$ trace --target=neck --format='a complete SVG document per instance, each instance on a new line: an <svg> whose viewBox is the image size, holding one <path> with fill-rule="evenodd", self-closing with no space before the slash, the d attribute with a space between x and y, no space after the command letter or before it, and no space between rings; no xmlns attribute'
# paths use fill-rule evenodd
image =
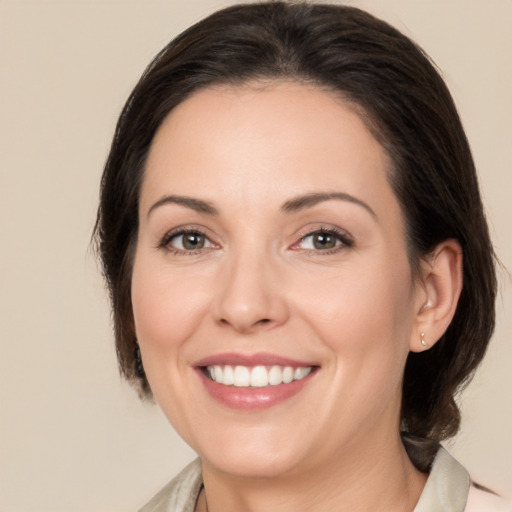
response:
<svg viewBox="0 0 512 512"><path fill-rule="evenodd" d="M415 469L405 451L399 433L383 442L372 444L355 445L333 459L331 463L314 468L298 468L288 474L275 478L243 478L225 474L203 461L204 490L198 502L196 512L222 512L242 510L249 512L261 512L271 510L275 512L304 512L313 510L317 512L380 511L412 512L418 500L426 481L426 476Z"/></svg>

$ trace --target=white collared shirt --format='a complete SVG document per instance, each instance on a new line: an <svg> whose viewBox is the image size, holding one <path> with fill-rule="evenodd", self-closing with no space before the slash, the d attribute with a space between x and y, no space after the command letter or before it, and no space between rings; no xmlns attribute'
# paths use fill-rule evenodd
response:
<svg viewBox="0 0 512 512"><path fill-rule="evenodd" d="M494 494L479 489L472 484L468 473L463 466L452 457L444 448L440 447L435 458L426 484L418 502L413 512L512 512L512 504ZM202 487L201 463L199 458L191 463L159 492L152 500L139 510L139 512L194 512L196 502Z"/></svg>

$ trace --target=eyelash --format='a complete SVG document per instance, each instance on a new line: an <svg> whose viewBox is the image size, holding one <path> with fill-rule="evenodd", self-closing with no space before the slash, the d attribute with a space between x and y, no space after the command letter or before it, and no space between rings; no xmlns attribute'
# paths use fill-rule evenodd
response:
<svg viewBox="0 0 512 512"><path fill-rule="evenodd" d="M199 254L206 249L207 251L210 247L196 249L194 250L186 250L177 248L170 245L173 240L185 235L189 234L198 235L204 237L210 244L215 245L209 238L203 230L195 228L179 228L179 229L166 233L159 244L158 243L158 248L164 249L176 255L187 255L187 256Z"/></svg>
<svg viewBox="0 0 512 512"><path fill-rule="evenodd" d="M308 253L322 255L328 255L333 254L350 247L354 246L354 239L346 232L333 227L321 227L301 235L299 241L292 245L292 249L310 237L321 234L323 235L332 236L341 243L330 249L305 249ZM210 247L205 247L193 250L186 250L177 248L170 245L172 241L181 236L192 234L202 236L213 246L216 246L208 237L204 231L194 228L182 228L166 233L160 242L157 247L168 251L177 255L194 255L199 254L204 251L210 249Z"/></svg>
<svg viewBox="0 0 512 512"><path fill-rule="evenodd" d="M296 246L310 237L321 234L323 235L332 236L341 243L330 249L304 249L312 254L325 256L337 253L354 245L354 239L345 231L340 230L334 227L320 227L320 228L309 231L300 237L300 240L293 245Z"/></svg>

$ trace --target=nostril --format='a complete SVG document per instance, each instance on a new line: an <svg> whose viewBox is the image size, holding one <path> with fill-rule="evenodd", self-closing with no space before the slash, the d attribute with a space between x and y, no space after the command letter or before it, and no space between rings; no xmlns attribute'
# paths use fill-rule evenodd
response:
<svg viewBox="0 0 512 512"><path fill-rule="evenodd" d="M247 322L242 321L236 322L237 321L232 321L228 318L220 318L219 321L220 324L226 326L231 326L240 331L240 332L249 333L256 329L260 328L264 326L271 325L273 321L271 318L262 318L253 322Z"/></svg>

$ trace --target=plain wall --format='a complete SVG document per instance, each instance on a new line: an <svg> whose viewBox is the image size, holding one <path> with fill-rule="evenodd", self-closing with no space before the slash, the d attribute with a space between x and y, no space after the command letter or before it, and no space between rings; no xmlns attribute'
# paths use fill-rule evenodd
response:
<svg viewBox="0 0 512 512"><path fill-rule="evenodd" d="M0 510L6 512L110 512L135 510L195 455L175 434L155 405L141 404L136 395L118 376L107 300L96 263L88 245L95 218L99 181L118 113L139 76L154 54L173 36L213 10L234 2L215 0L176 1L140 0L0 0L0 226L1 230L0 377ZM474 152L494 241L502 263L512 270L511 204L512 184L512 104L510 98L512 87L512 2L508 0L364 0L348 2L383 17L420 43L440 66L457 103ZM463 398L463 429L450 450L468 467L476 479L504 493L512 494L512 291L509 277L502 271L502 289L498 305L498 327L486 360Z"/></svg>

